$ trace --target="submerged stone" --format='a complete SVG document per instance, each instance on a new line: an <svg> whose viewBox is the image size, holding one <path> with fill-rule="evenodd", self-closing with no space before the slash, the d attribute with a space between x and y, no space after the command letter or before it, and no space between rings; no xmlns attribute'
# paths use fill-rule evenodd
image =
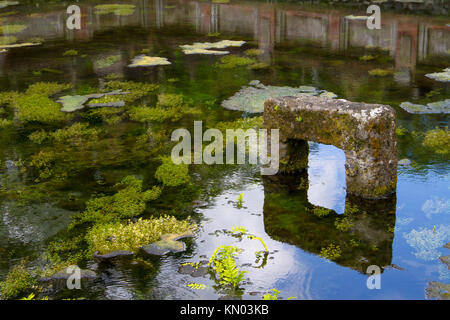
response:
<svg viewBox="0 0 450 320"><path fill-rule="evenodd" d="M425 76L431 79L442 82L450 82L450 68L447 68L442 71L444 72L439 72L435 73L427 74Z"/></svg>
<svg viewBox="0 0 450 320"><path fill-rule="evenodd" d="M229 54L229 51L225 51L211 50L209 49L223 49L229 47L241 47L246 42L244 41L221 40L217 42L209 42L201 43L197 42L191 45L182 45L180 46L185 54L189 55L192 54L203 54L218 55L222 55Z"/></svg>
<svg viewBox="0 0 450 320"><path fill-rule="evenodd" d="M153 255L162 256L170 252L175 253L182 252L186 250L186 246L184 242L178 240L191 237L195 235L189 231L183 234L166 234L161 236L161 240L142 247L141 248L146 254Z"/></svg>
<svg viewBox="0 0 450 320"><path fill-rule="evenodd" d="M252 80L249 84L249 86L245 86L231 97L222 102L222 107L231 110L243 111L250 113L262 113L264 110L264 103L267 99L285 96L290 96L305 95L312 96L319 95L324 97L333 98L338 97L334 93L328 92L324 90L320 90L314 87L310 86L291 87L267 86L260 83L259 80Z"/></svg>
<svg viewBox="0 0 450 320"><path fill-rule="evenodd" d="M152 57L144 55L140 55L132 59L132 63L127 66L131 68L140 67L146 67L162 65L169 65L172 63L167 60L167 58L159 57Z"/></svg>
<svg viewBox="0 0 450 320"><path fill-rule="evenodd" d="M427 105L418 104L414 104L410 102L402 102L400 105L401 108L410 113L418 114L441 113L449 113L450 111L450 98L445 100L432 103L428 103Z"/></svg>
<svg viewBox="0 0 450 320"><path fill-rule="evenodd" d="M135 254L131 251L125 250L115 250L117 251L113 251L106 254L100 254L97 252L96 251L93 255L94 258L99 260L102 261L108 260L119 257L128 257L133 255Z"/></svg>
<svg viewBox="0 0 450 320"><path fill-rule="evenodd" d="M46 277L39 279L39 282L60 281L66 281L75 273L71 272L67 272L71 270L64 269L48 277ZM97 278L97 275L94 271L82 269L80 271L80 279L83 280L93 280Z"/></svg>
<svg viewBox="0 0 450 320"><path fill-rule="evenodd" d="M123 92L119 89L120 90L116 90L106 93L98 93L85 95L65 96L61 97L56 101L64 106L60 110L63 112L73 112L84 108L86 102L92 99L99 99L106 96L125 95L129 92ZM125 106L125 102L121 101L116 101L118 102L98 103L88 104L89 107L121 107Z"/></svg>

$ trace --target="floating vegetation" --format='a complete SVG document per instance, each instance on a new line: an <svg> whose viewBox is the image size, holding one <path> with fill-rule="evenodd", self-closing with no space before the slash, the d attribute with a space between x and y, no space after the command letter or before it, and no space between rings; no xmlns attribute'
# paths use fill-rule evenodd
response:
<svg viewBox="0 0 450 320"><path fill-rule="evenodd" d="M220 63L215 64L217 67L225 69L231 69L242 66L246 66L251 65L257 63L255 59L247 57L243 57L235 55L231 55L220 58Z"/></svg>
<svg viewBox="0 0 450 320"><path fill-rule="evenodd" d="M441 129L437 128L426 132L424 137L423 146L432 150L437 154L446 155L450 155L450 132L447 127L445 129Z"/></svg>
<svg viewBox="0 0 450 320"><path fill-rule="evenodd" d="M450 82L450 68L446 68L442 72L427 74L425 76L431 79L442 82Z"/></svg>
<svg viewBox="0 0 450 320"><path fill-rule="evenodd" d="M162 163L157 169L155 174L155 178L166 186L173 187L179 186L188 183L190 180L189 174L188 165L184 164L174 164L170 157L162 157Z"/></svg>
<svg viewBox="0 0 450 320"><path fill-rule="evenodd" d="M232 110L244 111L250 113L260 113L264 111L264 103L267 99L285 96L308 95L312 95L316 96L321 94L328 95L329 98L337 96L324 90L320 90L311 86L289 87L265 86L256 80L249 83L249 86L245 86L231 97L222 102L222 107Z"/></svg>
<svg viewBox="0 0 450 320"><path fill-rule="evenodd" d="M191 233L195 231L197 226L188 220L184 220L180 221L173 217L169 216L163 216L159 218L139 219L135 222L123 223L119 222L104 224L97 224L87 233L86 238L91 252L96 252L104 254L118 250L127 250L135 252L141 247L158 241L164 234L181 234L189 232Z"/></svg>
<svg viewBox="0 0 450 320"><path fill-rule="evenodd" d="M335 224L336 229L340 231L347 231L354 225L350 218L346 217L342 218L340 218L336 219L334 224Z"/></svg>
<svg viewBox="0 0 450 320"><path fill-rule="evenodd" d="M334 260L338 259L341 255L342 252L340 246L332 244L329 245L329 246L322 248L319 255L329 260Z"/></svg>
<svg viewBox="0 0 450 320"><path fill-rule="evenodd" d="M95 9L95 14L101 15L112 14L119 16L126 16L134 14L135 9L135 5L123 4L104 4L102 5L98 5L94 7Z"/></svg>
<svg viewBox="0 0 450 320"><path fill-rule="evenodd" d="M195 283L191 283L186 286L188 287L195 290L204 290L206 287L206 285L202 284Z"/></svg>
<svg viewBox="0 0 450 320"><path fill-rule="evenodd" d="M200 110L190 107L172 107L168 108L158 107L134 107L129 110L128 114L131 120L140 122L144 123L149 122L160 122L169 121L175 122L181 119L186 115L191 114L199 114Z"/></svg>
<svg viewBox="0 0 450 320"><path fill-rule="evenodd" d="M142 67L146 67L162 65L169 65L172 63L167 60L167 58L159 57L152 57L144 55L140 55L132 59L132 60L131 64L127 66L131 68Z"/></svg>
<svg viewBox="0 0 450 320"><path fill-rule="evenodd" d="M73 57L78 55L78 51L74 49L71 49L66 51L63 53L64 58L65 57Z"/></svg>
<svg viewBox="0 0 450 320"><path fill-rule="evenodd" d="M386 76L394 74L392 70L382 69L377 68L369 71L368 72L370 76L384 77Z"/></svg>
<svg viewBox="0 0 450 320"><path fill-rule="evenodd" d="M370 61L375 59L375 57L371 55L366 55L359 57L359 60L362 61Z"/></svg>
<svg viewBox="0 0 450 320"><path fill-rule="evenodd" d="M127 93L124 95L119 98L127 102L132 102L148 95L154 91L159 87L157 84L146 83L142 82L126 81L110 81L105 84L105 90L113 90L119 95L122 91Z"/></svg>
<svg viewBox="0 0 450 320"><path fill-rule="evenodd" d="M262 55L264 52L264 50L260 49L249 49L245 51L244 52L244 53L246 56L255 57Z"/></svg>
<svg viewBox="0 0 450 320"><path fill-rule="evenodd" d="M222 55L229 54L229 51L210 50L213 49L223 49L229 47L241 47L246 42L244 41L221 40L217 42L209 42L201 43L197 42L191 45L182 45L180 46L185 54L189 55L192 54L201 54Z"/></svg>
<svg viewBox="0 0 450 320"><path fill-rule="evenodd" d="M22 25L16 24L18 25L4 25L0 26L0 33L5 35L16 34L24 31L27 27L26 25Z"/></svg>
<svg viewBox="0 0 450 320"><path fill-rule="evenodd" d="M120 190L112 196L102 196L88 200L86 204L86 210L75 216L73 225L87 222L92 223L101 223L116 222L124 218L129 218L137 216L143 213L146 206L146 202L158 199L161 193L161 189L156 186L149 190L145 191L142 190L142 181L132 176L127 176L119 183L114 187Z"/></svg>
<svg viewBox="0 0 450 320"><path fill-rule="evenodd" d="M112 55L99 59L96 60L93 65L95 69L102 69L107 68L115 64L120 61L121 61L122 57L120 54L118 55Z"/></svg>

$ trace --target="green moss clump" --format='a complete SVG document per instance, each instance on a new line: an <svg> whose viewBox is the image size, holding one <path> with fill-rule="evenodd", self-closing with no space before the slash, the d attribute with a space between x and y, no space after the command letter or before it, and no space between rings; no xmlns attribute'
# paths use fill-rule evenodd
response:
<svg viewBox="0 0 450 320"><path fill-rule="evenodd" d="M437 128L426 132L425 137L423 142L423 146L432 150L437 154L444 155L450 155L450 132L447 127L443 129Z"/></svg>
<svg viewBox="0 0 450 320"><path fill-rule="evenodd" d="M67 56L71 57L76 56L78 55L78 51L73 49L72 49L65 51L63 54L64 57L68 57Z"/></svg>
<svg viewBox="0 0 450 320"><path fill-rule="evenodd" d="M19 33L27 29L27 27L26 25L22 25L16 24L18 25L6 25L0 26L0 33L3 34L14 34Z"/></svg>
<svg viewBox="0 0 450 320"><path fill-rule="evenodd" d="M320 252L320 256L330 260L334 260L338 259L341 255L342 252L340 246L332 244L331 244L327 247L322 248Z"/></svg>
<svg viewBox="0 0 450 320"><path fill-rule="evenodd" d="M101 254L108 253L117 250L122 250L137 251L141 246L149 244L159 240L163 234L182 234L186 232L192 232L196 230L196 225L188 220L179 221L174 217L164 216L159 218L153 218L144 220L140 218L137 222L127 224L118 222L112 223L95 225L86 235L86 239L89 245L91 253L97 251Z"/></svg>
<svg viewBox="0 0 450 320"><path fill-rule="evenodd" d="M161 159L163 163L158 167L155 174L155 178L166 186L170 186L173 187L182 185L188 183L190 180L189 174L188 165L184 164L177 164L179 165L173 163L170 157L165 157Z"/></svg>
<svg viewBox="0 0 450 320"><path fill-rule="evenodd" d="M25 264L22 262L21 264L13 267L9 272L5 280L5 281L0 282L0 294L3 299L13 299L25 294L32 289L36 282L36 281L32 274L25 268Z"/></svg>
<svg viewBox="0 0 450 320"><path fill-rule="evenodd" d="M18 39L14 36L0 36L0 45L8 45L16 43Z"/></svg>
<svg viewBox="0 0 450 320"><path fill-rule="evenodd" d="M113 55L103 58L99 59L94 62L94 68L99 69L107 68L113 65L118 62L122 59L121 55Z"/></svg>
<svg viewBox="0 0 450 320"><path fill-rule="evenodd" d="M399 136L404 136L408 131L407 129L399 126L399 127L396 128L396 135Z"/></svg>
<svg viewBox="0 0 450 320"><path fill-rule="evenodd" d="M46 96L39 94L28 94L19 96L16 101L17 115L18 120L24 123L31 122L52 123L66 120L70 117L60 111L60 105L50 99Z"/></svg>
<svg viewBox="0 0 450 320"><path fill-rule="evenodd" d="M229 55L225 56L220 59L220 63L217 64L217 67L225 69L232 69L241 66L246 66L251 65L257 63L257 60L247 57L242 57L234 55Z"/></svg>
<svg viewBox="0 0 450 320"><path fill-rule="evenodd" d="M25 93L27 95L40 94L38 95L50 96L68 89L72 87L72 85L70 84L61 84L54 82L38 82L29 86Z"/></svg>
<svg viewBox="0 0 450 320"><path fill-rule="evenodd" d="M73 142L80 142L80 139L85 138L93 140L97 140L100 130L95 128L89 128L88 124L76 123L71 126L67 128L57 130L51 134L51 137L57 142L63 143L67 143L68 141Z"/></svg>
<svg viewBox="0 0 450 320"><path fill-rule="evenodd" d="M137 216L143 213L146 206L146 202L157 199L161 193L161 189L156 186L149 190L145 191L142 190L142 181L132 176L126 176L120 183L115 186L119 191L113 195L109 196L102 196L88 200L85 211L76 216L72 225L88 222L93 223L101 223L116 222L123 218L129 218Z"/></svg>
<svg viewBox="0 0 450 320"><path fill-rule="evenodd" d="M148 95L157 89L159 86L155 84L144 83L140 82L126 81L120 81L114 80L116 81L110 81L105 84L106 91L117 90L121 90L129 93L125 95L121 95L121 100L128 102L131 102Z"/></svg>
<svg viewBox="0 0 450 320"><path fill-rule="evenodd" d="M314 207L313 212L313 214L317 216L318 217L324 217L330 214L331 212L331 210L321 207Z"/></svg>
<svg viewBox="0 0 450 320"><path fill-rule="evenodd" d="M337 230L342 231L347 231L354 225L352 221L347 217L343 217L345 218L336 219L334 224Z"/></svg>
<svg viewBox="0 0 450 320"><path fill-rule="evenodd" d="M49 135L48 134L45 130L39 130L41 131L36 131L32 133L28 136L29 140L37 144L41 144L47 139Z"/></svg>
<svg viewBox="0 0 450 320"><path fill-rule="evenodd" d="M160 107L182 107L184 103L183 95L179 94L170 94L164 93L158 95L158 99L157 106Z"/></svg>
<svg viewBox="0 0 450 320"><path fill-rule="evenodd" d="M376 69L371 70L367 73L369 73L369 75L374 76L384 77L385 76L391 75L394 73L390 70L384 69L380 69L378 68Z"/></svg>
<svg viewBox="0 0 450 320"><path fill-rule="evenodd" d="M216 128L220 130L224 133L226 132L226 129L240 129L244 130L253 129L258 129L262 128L263 124L263 120L262 116L258 116L260 117L242 118L238 119L234 121L220 122L216 124Z"/></svg>
<svg viewBox="0 0 450 320"><path fill-rule="evenodd" d="M4 119L0 119L0 129L5 129L12 126L13 125L13 121L12 120Z"/></svg>
<svg viewBox="0 0 450 320"><path fill-rule="evenodd" d="M260 55L264 53L264 50L258 49L249 49L244 52L244 53L246 56L255 57Z"/></svg>
<svg viewBox="0 0 450 320"><path fill-rule="evenodd" d="M154 107L136 107L131 109L128 113L131 120L141 122L163 122L169 120L173 122L180 120L184 116L190 114L199 114L200 110L194 108L186 107L172 107L168 108Z"/></svg>

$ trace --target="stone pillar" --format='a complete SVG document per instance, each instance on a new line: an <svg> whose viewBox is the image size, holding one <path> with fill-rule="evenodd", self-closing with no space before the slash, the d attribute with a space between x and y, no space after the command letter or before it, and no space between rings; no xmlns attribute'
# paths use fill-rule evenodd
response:
<svg viewBox="0 0 450 320"><path fill-rule="evenodd" d="M344 150L346 157L346 175L347 193L371 199L385 198L396 191L397 171L397 144L395 131L396 125L396 118L395 111L389 106L377 104L369 104L350 102L342 99L336 100L325 98L299 95L295 97L285 97L267 100L265 104L264 117L264 129L279 129L280 137L280 164L283 171L288 172L296 168L305 167L305 156L307 165L307 141L313 141L333 145ZM293 139L303 141L298 143L299 148L290 148ZM299 163L295 164L297 158Z"/></svg>

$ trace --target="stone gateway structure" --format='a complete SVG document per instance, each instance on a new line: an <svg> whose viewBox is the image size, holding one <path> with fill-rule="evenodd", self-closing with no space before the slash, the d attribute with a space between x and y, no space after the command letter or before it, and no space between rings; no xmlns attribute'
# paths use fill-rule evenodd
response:
<svg viewBox="0 0 450 320"><path fill-rule="evenodd" d="M377 104L369 104L352 102L342 99L335 100L327 98L308 96L296 96L269 99L265 102L264 115L264 129L279 129L280 139L280 171L286 173L307 169L308 161L308 141L333 145L345 151L346 159L345 165L347 193L371 199L385 198L396 191L397 173L396 113L390 106Z"/></svg>

